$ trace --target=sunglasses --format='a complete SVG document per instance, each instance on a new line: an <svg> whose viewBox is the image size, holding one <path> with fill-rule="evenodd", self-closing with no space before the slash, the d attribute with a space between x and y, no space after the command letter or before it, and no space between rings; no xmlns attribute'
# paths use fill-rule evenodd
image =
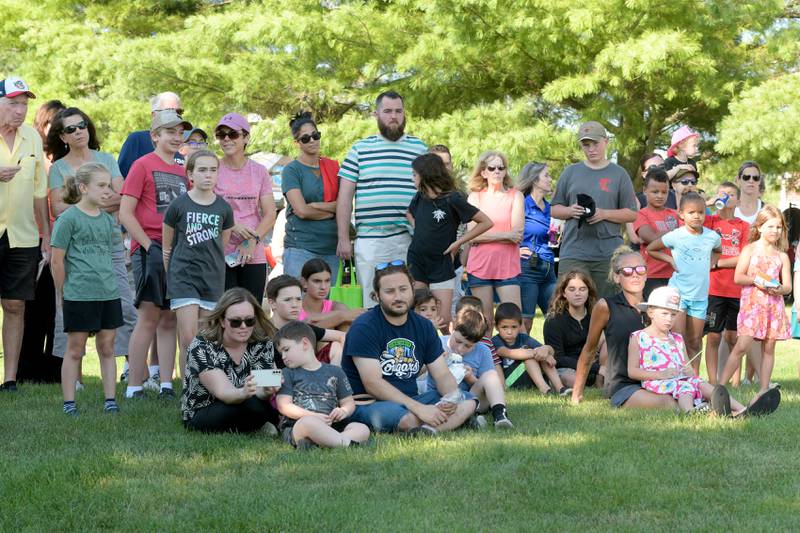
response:
<svg viewBox="0 0 800 533"><path fill-rule="evenodd" d="M643 276L647 274L648 269L646 265L640 265L633 267L623 267L616 270L614 273L621 274L625 277L631 277L634 273L639 276Z"/></svg>
<svg viewBox="0 0 800 533"><path fill-rule="evenodd" d="M746 182L751 180L751 179L755 182L759 182L760 180L760 175L751 175L743 174L741 177L742 181Z"/></svg>
<svg viewBox="0 0 800 533"><path fill-rule="evenodd" d="M184 110L181 108L169 108L165 109L157 109L153 111L156 112L157 112L169 110L175 111L178 115L182 116L184 114Z"/></svg>
<svg viewBox="0 0 800 533"><path fill-rule="evenodd" d="M256 322L256 317L248 317L246 318L230 318L226 319L231 327L235 329L240 328L243 324L249 328L254 326Z"/></svg>
<svg viewBox="0 0 800 533"><path fill-rule="evenodd" d="M317 141L321 139L321 134L318 130L310 134L304 134L296 139L303 144L307 144L313 140Z"/></svg>
<svg viewBox="0 0 800 533"><path fill-rule="evenodd" d="M676 181L684 186L694 185L697 185L698 181L697 180L687 179L683 179L681 180Z"/></svg>
<svg viewBox="0 0 800 533"><path fill-rule="evenodd" d="M375 266L375 271L380 271L385 269L391 266L404 266L405 262L402 260L393 260L395 261L380 263Z"/></svg>
<svg viewBox="0 0 800 533"><path fill-rule="evenodd" d="M241 132L234 130L224 131L220 130L215 133L215 138L218 140L222 140L227 137L231 140L235 140L241 137Z"/></svg>
<svg viewBox="0 0 800 533"><path fill-rule="evenodd" d="M86 121L82 121L73 125L67 126L62 129L65 134L71 134L75 133L78 129L85 130L89 127Z"/></svg>
<svg viewBox="0 0 800 533"><path fill-rule="evenodd" d="M486 170L490 172L494 172L496 170L500 171L504 171L506 167L502 166L495 166L497 167L492 166L488 166L487 165Z"/></svg>
<svg viewBox="0 0 800 533"><path fill-rule="evenodd" d="M205 148L209 145L207 144L209 143L205 142L190 141L186 143L186 145L192 148Z"/></svg>

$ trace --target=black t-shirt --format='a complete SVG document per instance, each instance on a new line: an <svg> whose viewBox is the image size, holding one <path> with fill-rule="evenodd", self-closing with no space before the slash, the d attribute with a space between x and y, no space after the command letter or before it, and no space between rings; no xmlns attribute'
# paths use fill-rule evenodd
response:
<svg viewBox="0 0 800 533"><path fill-rule="evenodd" d="M604 330L608 353L607 372L607 390L611 396L625 386L633 384L640 385L639 381L633 379L628 376L628 346L630 335L644 327L642 313L628 303L623 293L620 292L606 300L609 310L609 320Z"/></svg>
<svg viewBox="0 0 800 533"><path fill-rule="evenodd" d="M446 281L454 277L455 273L452 258L441 254L456 240L459 225L470 221L480 209L468 203L466 197L457 191L441 195L435 199L428 198L419 192L415 194L408 209L415 220L414 236L409 247L407 260L415 280L431 283Z"/></svg>
<svg viewBox="0 0 800 533"><path fill-rule="evenodd" d="M691 158L687 158L686 163L680 160L673 156L665 159L664 164L665 170L669 171L676 166L687 163L693 166L696 171L697 167L696 162Z"/></svg>
<svg viewBox="0 0 800 533"><path fill-rule="evenodd" d="M167 278L167 295L169 299L192 298L216 302L223 295L225 283L225 263L222 239L222 231L231 228L235 222L231 206L219 195L211 205L198 204L186 193L174 200L169 206L164 217L164 223L174 229L174 237Z"/></svg>

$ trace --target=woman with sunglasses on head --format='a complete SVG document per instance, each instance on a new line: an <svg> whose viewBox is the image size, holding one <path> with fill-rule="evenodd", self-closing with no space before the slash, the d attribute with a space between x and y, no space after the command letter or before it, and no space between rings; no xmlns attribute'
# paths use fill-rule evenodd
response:
<svg viewBox="0 0 800 533"><path fill-rule="evenodd" d="M500 303L511 302L522 308L520 289L520 257L519 244L522 240L525 223L525 212L523 195L513 187L506 156L498 151L488 151L481 154L468 182L470 193L467 201L486 214L494 224L493 228L471 240L467 263L468 283L471 293L482 301L484 315L487 319L489 332L493 326L493 316L494 292L497 292ZM471 230L477 224L472 221L469 226Z"/></svg>
<svg viewBox="0 0 800 533"><path fill-rule="evenodd" d="M181 406L183 424L186 428L206 432L251 432L259 430L268 423L275 424L279 415L270 401L278 388L257 387L253 374L255 370L275 369L273 342L269 339L277 332L260 305L249 291L242 288L234 288L224 293L201 329L188 348L186 372L184 376Z"/></svg>
<svg viewBox="0 0 800 533"><path fill-rule="evenodd" d="M215 193L223 197L233 208L235 221L230 241L225 250L227 264L225 288L243 287L249 290L259 302L263 299L267 272L267 262L263 240L273 227L276 217L276 209L272 193L272 181L266 168L248 158L244 152L250 139L250 125L242 115L230 112L221 118L215 129L215 136L223 153L219 168Z"/></svg>
<svg viewBox="0 0 800 533"><path fill-rule="evenodd" d="M761 199L761 195L765 189L765 185L759 165L754 161L745 161L740 167L737 174L736 184L740 190L739 206L734 210L734 216L752 224L764 205Z"/></svg>
<svg viewBox="0 0 800 533"><path fill-rule="evenodd" d="M105 208L114 218L118 225L118 215L123 179L116 160L112 154L100 151L100 145L93 122L90 117L78 108L71 107L58 112L52 120L45 143L46 153L53 159L48 178L51 215L55 218L70 206L63 201L62 194L66 177L75 175L77 171L83 164L93 162L102 164L108 171L111 177L111 194ZM122 308L124 324L117 330L114 343L114 351L116 355L128 355L130 338L137 319L137 314L129 281L126 263L126 252L123 242L121 240L114 242L112 257ZM63 316L61 306L57 304L56 311L53 354L63 358L67 348L67 337L63 330Z"/></svg>
<svg viewBox="0 0 800 533"><path fill-rule="evenodd" d="M287 208L283 257L284 273L299 279L304 263L315 258L321 258L328 264L332 273L331 283L336 283L339 261L336 252L338 237L335 215L339 184L338 177L339 165L337 161L320 156L320 133L310 112L300 112L290 120L291 133L299 151L297 158L284 167L282 174L282 191L287 201Z"/></svg>

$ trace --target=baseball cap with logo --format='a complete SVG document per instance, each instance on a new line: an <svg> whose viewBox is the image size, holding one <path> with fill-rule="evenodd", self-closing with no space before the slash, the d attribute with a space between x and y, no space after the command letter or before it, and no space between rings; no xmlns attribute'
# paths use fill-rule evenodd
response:
<svg viewBox="0 0 800 533"><path fill-rule="evenodd" d="M595 121L590 121L588 122L582 123L578 130L578 141L589 140L598 141L609 138L607 132L603 125Z"/></svg>
<svg viewBox="0 0 800 533"><path fill-rule="evenodd" d="M0 97L11 98L24 94L25 94L30 98L36 98L34 94L29 89L26 83L21 78L15 77L10 77L0 81Z"/></svg>
<svg viewBox="0 0 800 533"><path fill-rule="evenodd" d="M223 126L227 127L233 130L240 130L249 133L250 131L250 125L245 117L237 113L230 113L223 116L215 127L215 131Z"/></svg>
<svg viewBox="0 0 800 533"><path fill-rule="evenodd" d="M184 120L174 109L167 109L165 110L159 111L154 114L151 125L151 133L161 128L175 127L179 125L183 126L184 130L191 130L193 126L189 122Z"/></svg>
<svg viewBox="0 0 800 533"><path fill-rule="evenodd" d="M652 292L651 292L646 303L641 303L636 306L641 310L644 311L649 307L653 307L667 309L675 311L681 311L680 305L681 301L680 293L677 288L666 286L655 288Z"/></svg>

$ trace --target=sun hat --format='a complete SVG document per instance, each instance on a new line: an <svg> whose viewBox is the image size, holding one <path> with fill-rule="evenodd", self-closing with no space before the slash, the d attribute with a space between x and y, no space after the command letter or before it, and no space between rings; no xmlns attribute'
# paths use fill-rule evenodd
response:
<svg viewBox="0 0 800 533"><path fill-rule="evenodd" d="M677 288L668 286L662 286L653 290L650 294L647 302L638 304L637 306L641 311L645 311L650 307L654 307L672 310L675 311L681 311L680 305L681 299L680 294Z"/></svg>
<svg viewBox="0 0 800 533"><path fill-rule="evenodd" d="M667 152L668 157L673 157L677 153L675 149L677 145L690 138L695 137L699 137L699 134L695 132L687 126L682 126L672 134L671 140L671 144Z"/></svg>

